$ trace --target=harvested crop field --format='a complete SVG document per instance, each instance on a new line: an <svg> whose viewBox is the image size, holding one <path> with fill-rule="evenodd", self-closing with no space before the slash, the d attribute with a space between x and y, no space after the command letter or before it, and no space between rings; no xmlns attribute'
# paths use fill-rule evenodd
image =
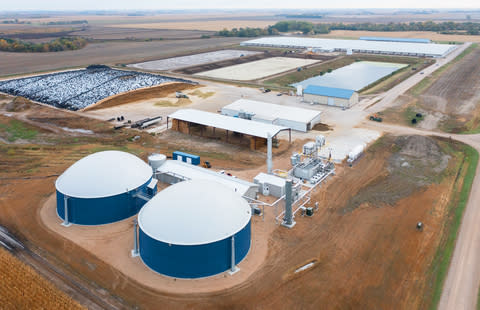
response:
<svg viewBox="0 0 480 310"><path fill-rule="evenodd" d="M147 39L186 39L199 38L203 35L213 35L214 33L210 31L182 30L155 29L121 28L106 27L99 25L91 25L84 29L76 31L70 33L70 35L85 37L96 40L131 40L138 39L136 40Z"/></svg>
<svg viewBox="0 0 480 310"><path fill-rule="evenodd" d="M246 81L251 80L255 80L280 73L300 67L311 65L318 62L318 60L286 57L275 57L231 66L204 72L197 73L198 76L202 76L221 79Z"/></svg>
<svg viewBox="0 0 480 310"><path fill-rule="evenodd" d="M443 72L439 78L419 96L417 105L429 113L438 113L442 115L438 125L441 128L446 131L455 133L473 130L480 128L480 61L480 48L476 47L466 56Z"/></svg>
<svg viewBox="0 0 480 310"><path fill-rule="evenodd" d="M415 126L429 130L439 129L446 132L457 133L477 133L480 129L480 64L478 60L480 56L480 46L472 45L447 66L441 68L428 76L406 93L398 98L395 105L382 112L386 121L403 124L411 124L412 119L416 118L417 113L423 114Z"/></svg>
<svg viewBox="0 0 480 310"><path fill-rule="evenodd" d="M254 28L258 27L263 28L267 27L276 23L278 20L271 19L265 20L243 19L232 19L228 18L224 20L213 19L211 20L191 20L193 21L177 20L164 22L146 23L124 24L109 25L109 27L134 28L153 29L164 29L187 30L219 31L224 29L241 28L249 27Z"/></svg>
<svg viewBox="0 0 480 310"><path fill-rule="evenodd" d="M0 91L10 94L20 96L56 107L72 110L77 110L85 108L105 98L125 92L142 88L150 87L170 82L174 82L193 83L193 82L185 80L150 74L131 71L114 70L103 66L98 66L81 70L69 71L12 80L0 81Z"/></svg>
<svg viewBox="0 0 480 310"><path fill-rule="evenodd" d="M480 37L473 35L457 35L441 34L433 32L423 32L419 31L403 32L385 32L363 31L339 30L335 30L325 35L319 35L322 37L345 38L354 38L356 39L362 36L390 37L407 38L427 38L434 41L447 42L480 42Z"/></svg>
<svg viewBox="0 0 480 310"><path fill-rule="evenodd" d="M188 67L224 60L243 57L246 56L246 57L259 54L259 52L236 50L221 50L217 51L197 54L192 55L176 57L158 60L140 63L132 64L128 66L131 67L143 69L148 70L160 70L158 71L173 70Z"/></svg>
<svg viewBox="0 0 480 310"><path fill-rule="evenodd" d="M24 264L6 251L0 246L0 304L1 309L7 310L14 309L85 309L79 304L41 276L32 268Z"/></svg>
<svg viewBox="0 0 480 310"><path fill-rule="evenodd" d="M241 42L243 38L212 38L208 39L168 40L146 42L142 41L138 42L121 42L90 43L82 50L44 53L22 53L0 52L0 76L5 76L26 73L37 72L76 67L80 66L83 67L93 64L125 64L153 60L165 57L172 57L181 54L190 54L229 46Z"/></svg>

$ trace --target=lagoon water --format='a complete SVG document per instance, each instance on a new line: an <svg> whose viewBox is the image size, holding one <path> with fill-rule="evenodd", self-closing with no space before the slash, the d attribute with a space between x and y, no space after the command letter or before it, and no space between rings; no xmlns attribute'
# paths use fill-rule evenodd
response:
<svg viewBox="0 0 480 310"><path fill-rule="evenodd" d="M292 86L302 85L304 89L309 85L315 85L329 87L349 89L357 91L398 70L409 65L405 64L364 61L356 62L344 67L334 70L330 73L326 73L322 76L318 76L310 78L298 83L292 84Z"/></svg>

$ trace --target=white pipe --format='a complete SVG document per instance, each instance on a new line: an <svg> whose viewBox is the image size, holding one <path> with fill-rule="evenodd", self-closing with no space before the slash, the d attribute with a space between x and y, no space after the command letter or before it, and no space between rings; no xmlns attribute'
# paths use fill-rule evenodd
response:
<svg viewBox="0 0 480 310"><path fill-rule="evenodd" d="M134 219L133 223L134 229L134 247L131 252L131 256L134 257L140 256L139 255L138 238L138 223L137 219Z"/></svg>
<svg viewBox="0 0 480 310"><path fill-rule="evenodd" d="M68 218L68 196L66 195L64 195L64 222L61 224L66 227L72 226L71 225Z"/></svg>
<svg viewBox="0 0 480 310"><path fill-rule="evenodd" d="M234 234L231 238L231 271L232 273L236 271L235 256L235 239Z"/></svg>
<svg viewBox="0 0 480 310"><path fill-rule="evenodd" d="M272 137L270 133L268 133L267 138L267 172L268 174L272 174L272 165L273 167L272 158Z"/></svg>

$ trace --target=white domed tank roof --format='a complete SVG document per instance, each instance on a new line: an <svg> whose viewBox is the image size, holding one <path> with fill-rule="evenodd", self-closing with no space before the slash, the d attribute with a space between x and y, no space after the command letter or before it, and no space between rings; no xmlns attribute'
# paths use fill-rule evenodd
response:
<svg viewBox="0 0 480 310"><path fill-rule="evenodd" d="M68 168L56 181L56 189L63 194L71 197L84 198L99 198L112 196L124 193L128 190L132 190L137 188L149 181L152 176L152 169L146 163L136 156L122 151L103 151L86 156L81 159Z"/></svg>
<svg viewBox="0 0 480 310"><path fill-rule="evenodd" d="M165 243L180 245L195 245L211 243L217 241L222 240L235 234L244 228L249 222L251 218L251 208L247 202L227 186L210 180L189 180L172 185L159 193L148 202L141 210L138 216L140 229L146 234L152 238Z"/></svg>

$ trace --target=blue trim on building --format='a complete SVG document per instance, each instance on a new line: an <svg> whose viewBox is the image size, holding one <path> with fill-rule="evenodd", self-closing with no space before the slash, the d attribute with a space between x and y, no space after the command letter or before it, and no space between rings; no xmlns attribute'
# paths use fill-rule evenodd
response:
<svg viewBox="0 0 480 310"><path fill-rule="evenodd" d="M82 225L101 225L116 222L127 218L137 214L146 201L132 196L136 193L136 189L129 192L113 196L98 198L84 198L68 197L68 217L70 223ZM56 190L57 206L57 215L64 221L64 194ZM151 182L151 177L147 182L138 188L140 192L147 193L147 185Z"/></svg>
<svg viewBox="0 0 480 310"><path fill-rule="evenodd" d="M360 40L373 41L395 42L414 43L431 43L431 39L419 38L402 38L382 37L377 37L363 36L359 38Z"/></svg>
<svg viewBox="0 0 480 310"><path fill-rule="evenodd" d="M139 229L139 241L140 255L144 263L153 270L161 274L177 278L198 278L210 276L224 272L231 268L231 236L215 242L198 245L178 245L165 243L152 238ZM242 230L235 234L235 259L236 265L242 261L249 251L251 243L251 220Z"/></svg>
<svg viewBox="0 0 480 310"><path fill-rule="evenodd" d="M350 99L355 92L354 90L338 88L327 87L315 85L309 85L305 88L304 92L305 94L309 94L323 96L341 98L346 99Z"/></svg>

